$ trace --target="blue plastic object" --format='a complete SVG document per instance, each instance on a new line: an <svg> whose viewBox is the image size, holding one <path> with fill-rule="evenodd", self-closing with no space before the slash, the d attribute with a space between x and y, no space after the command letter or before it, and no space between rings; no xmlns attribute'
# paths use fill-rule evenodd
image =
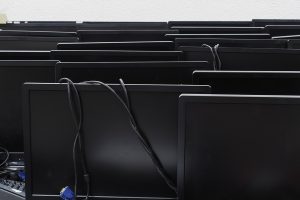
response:
<svg viewBox="0 0 300 200"><path fill-rule="evenodd" d="M25 179L25 172L23 171L20 171L18 172L18 176L24 183Z"/></svg>
<svg viewBox="0 0 300 200"><path fill-rule="evenodd" d="M66 200L75 200L74 195L74 193L69 186L64 187L61 191L60 194L61 199Z"/></svg>

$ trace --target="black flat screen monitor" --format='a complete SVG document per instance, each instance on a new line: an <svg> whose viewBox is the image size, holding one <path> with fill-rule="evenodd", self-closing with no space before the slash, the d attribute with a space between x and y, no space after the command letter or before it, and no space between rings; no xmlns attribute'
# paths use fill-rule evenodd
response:
<svg viewBox="0 0 300 200"><path fill-rule="evenodd" d="M0 50L0 60L50 60L50 51L42 51L24 50Z"/></svg>
<svg viewBox="0 0 300 200"><path fill-rule="evenodd" d="M12 23L0 24L0 29L7 30L29 31L52 31L71 32L76 32L77 30L76 22L70 23L69 22L65 23L58 23L54 22L50 23L44 22L34 22L30 23Z"/></svg>
<svg viewBox="0 0 300 200"><path fill-rule="evenodd" d="M212 93L217 94L246 94L269 95L300 95L300 71L195 71L193 74L193 83L201 85L205 84L212 86Z"/></svg>
<svg viewBox="0 0 300 200"><path fill-rule="evenodd" d="M184 34L241 34L241 33L245 34L258 33L263 33L264 29L264 27L229 27L223 26L225 27L219 26L172 26L172 30L173 29L179 30L179 33Z"/></svg>
<svg viewBox="0 0 300 200"><path fill-rule="evenodd" d="M265 31L269 33L272 36L277 36L294 35L299 35L300 33L300 24L298 25L268 25L265 27Z"/></svg>
<svg viewBox="0 0 300 200"><path fill-rule="evenodd" d="M78 41L78 38L74 37L37 37L17 36L0 36L0 50L49 50L49 51L57 48L57 44L61 42L74 42Z"/></svg>
<svg viewBox="0 0 300 200"><path fill-rule="evenodd" d="M300 71L300 50L292 49L283 49L275 48L277 49L265 48L232 48L222 47L217 50L221 63L221 70L256 71ZM204 61L208 61L213 70L213 57L212 53L209 48L205 47L180 47L177 49L184 52L183 60L194 61L199 60Z"/></svg>
<svg viewBox="0 0 300 200"><path fill-rule="evenodd" d="M197 200L201 199L212 200L220 199L225 200L238 200L242 199L253 200L295 200L300 198L299 190L300 184L298 177L300 177L299 163L300 121L300 100L299 96L266 96L252 95L248 96L238 95L196 95L188 94L180 96L179 105L179 137L178 160L178 191L180 200Z"/></svg>
<svg viewBox="0 0 300 200"><path fill-rule="evenodd" d="M256 34L166 34L166 40L170 40L174 41L177 38L223 38L240 39L270 39L271 37L269 34L265 33L260 33Z"/></svg>
<svg viewBox="0 0 300 200"><path fill-rule="evenodd" d="M0 24L0 29L15 30L21 30L44 31L60 31L75 32L78 30L163 30L168 29L167 22L90 22L82 21L84 22L66 21L20 21L22 22L14 23Z"/></svg>
<svg viewBox="0 0 300 200"><path fill-rule="evenodd" d="M181 60L182 52L180 51L141 51L119 50L52 50L51 53L51 57L56 60L60 60L62 62L114 62L135 61L176 61ZM1 56L1 51L0 54Z"/></svg>
<svg viewBox="0 0 300 200"><path fill-rule="evenodd" d="M247 27L252 26L252 22L250 21L169 21L168 24L170 28L174 26L213 26L211 27L219 26L240 27Z"/></svg>
<svg viewBox="0 0 300 200"><path fill-rule="evenodd" d="M172 41L132 41L130 42L80 42L64 43L60 43L57 45L57 49L60 50L138 50L159 51L169 51L174 50L174 42Z"/></svg>
<svg viewBox="0 0 300 200"><path fill-rule="evenodd" d="M0 146L7 148L8 151L13 152L24 152L23 143L22 114L22 84L29 81L46 82L54 82L55 72L55 65L57 61L0 61L0 91L1 95L0 102Z"/></svg>
<svg viewBox="0 0 300 200"><path fill-rule="evenodd" d="M287 45L288 41L286 40L281 39L283 40L277 39L279 40L267 39L240 39L220 38L176 38L175 41L175 45L177 48L181 46L201 46L205 44L212 46L219 44L220 47L236 47L255 48L287 48L288 44Z"/></svg>
<svg viewBox="0 0 300 200"><path fill-rule="evenodd" d="M300 25L300 20L296 19L253 19L252 22L253 22L253 26L259 27L263 27L269 25Z"/></svg>
<svg viewBox="0 0 300 200"><path fill-rule="evenodd" d="M56 64L56 80L58 81L60 78L67 77L76 82L80 82L90 80L98 80L107 83L119 83L119 79L122 78L126 83L135 84L192 84L192 77L193 71L198 70L209 70L208 62L197 61L199 62L179 61L164 61L162 62L158 61L152 62L116 62L82 63L66 63L62 62Z"/></svg>
<svg viewBox="0 0 300 200"><path fill-rule="evenodd" d="M77 25L78 30L166 30L168 29L168 25L167 22L96 22L88 21L90 22L83 21L85 22L79 23Z"/></svg>
<svg viewBox="0 0 300 200"><path fill-rule="evenodd" d="M69 32L51 31L31 31L13 30L0 30L0 36L22 36L39 37L77 37L77 33L75 32Z"/></svg>
<svg viewBox="0 0 300 200"><path fill-rule="evenodd" d="M179 32L176 30L78 30L78 34L80 41L85 42L107 42L128 41L166 41L167 39L164 34L176 34Z"/></svg>
<svg viewBox="0 0 300 200"><path fill-rule="evenodd" d="M131 127L127 113L117 99L103 86L87 85L82 84L77 86L81 98L84 117L83 127L87 164L90 174L92 199L139 199L175 199L176 195L166 184L156 170L149 156L145 151ZM57 200L60 190L67 185L73 187L74 178L73 174L72 149L74 138L74 126L68 104L67 89L66 84L26 84L24 92L24 118L26 168L26 199L31 200ZM167 85L126 85L135 117L140 127L148 138L153 148L172 179L176 180L177 161L178 103L178 98L181 93L209 93L209 86ZM79 170L78 195L84 194L81 170ZM117 84L112 86L122 96L121 86Z"/></svg>

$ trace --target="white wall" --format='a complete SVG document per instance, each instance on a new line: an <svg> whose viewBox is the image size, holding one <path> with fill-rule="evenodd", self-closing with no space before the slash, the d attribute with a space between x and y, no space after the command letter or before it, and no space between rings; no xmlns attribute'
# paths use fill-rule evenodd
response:
<svg viewBox="0 0 300 200"><path fill-rule="evenodd" d="M0 0L0 13L6 13L9 21L16 20L65 20L88 21L157 21L180 20L249 20L253 18L300 18L300 0Z"/></svg>

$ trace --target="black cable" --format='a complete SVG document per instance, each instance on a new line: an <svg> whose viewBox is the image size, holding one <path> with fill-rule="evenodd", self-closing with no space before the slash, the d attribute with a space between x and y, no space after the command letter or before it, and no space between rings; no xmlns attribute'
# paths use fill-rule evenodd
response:
<svg viewBox="0 0 300 200"><path fill-rule="evenodd" d="M70 79L66 78L63 78L59 80L59 82L60 83L66 82L67 84L67 89L69 106L75 126L76 126L76 134L73 145L73 158L74 176L75 180L74 181L74 192L75 200L77 197L77 188L78 180L76 154L76 149L77 143L79 143L79 147L80 157L82 168L84 176L84 180L86 185L86 195L85 199L88 200L90 192L90 181L89 174L87 168L86 160L84 152L84 148L82 142L82 124L83 120L82 113L82 107L81 100L79 94L75 85Z"/></svg>
<svg viewBox="0 0 300 200"><path fill-rule="evenodd" d="M213 57L213 66L214 70L217 70L216 57L213 49L210 45L204 44L203 43L201 47L205 47L209 48L210 51Z"/></svg>
<svg viewBox="0 0 300 200"><path fill-rule="evenodd" d="M127 112L129 116L130 124L135 133L142 144L145 150L152 160L152 161L161 177L162 177L168 186L177 194L177 190L175 182L172 180L163 166L159 158L153 149L151 144L144 133L142 132L137 123L131 109L130 101L127 90L124 83L122 79L120 79L120 83L123 90L123 92L125 96L126 102L116 93L114 89L113 89L108 85L102 82L98 81L86 81L81 83L83 83L103 86L109 90L119 101L123 106Z"/></svg>
<svg viewBox="0 0 300 200"><path fill-rule="evenodd" d="M130 111L129 115L130 113L132 116L133 122L131 119L130 123L131 122L132 129L133 128L138 136L143 138L139 138L141 141L141 139L145 141L145 145L142 141L144 147L151 158L153 162L159 173L170 188L175 191L176 195L177 194L177 190L176 185L167 172L163 166L159 158L155 152L154 151L151 144L147 138L145 134L143 134L136 121L132 110L131 109L131 104L126 87L122 79L119 79L121 85L126 98L128 109Z"/></svg>
<svg viewBox="0 0 300 200"><path fill-rule="evenodd" d="M222 66L222 63L218 52L219 46L219 44L217 44L213 47L210 47L212 46L206 44L202 44L202 47L206 47L209 48L210 51L213 57L213 66L214 70L221 70Z"/></svg>
<svg viewBox="0 0 300 200"><path fill-rule="evenodd" d="M177 193L176 185L170 177L164 168L160 160L154 151L150 143L144 133L139 128L132 112L129 97L124 82L120 78L120 82L126 101L126 102L108 85L102 82L98 81L86 81L81 83L96 85L101 85L107 88L119 101L123 106L127 112L129 116L131 126L138 137L139 141L142 143L145 150L148 154L152 160L158 172L170 188ZM58 82L67 82L68 95L69 105L77 129L73 147L73 159L75 178L75 185L74 183L75 191L75 199L77 196L77 178L78 180L77 174L76 159L75 152L77 140L79 140L80 151L81 155L84 173L88 177L86 182L87 186L87 192L86 199L88 199L90 186L89 183L89 177L86 169L84 156L82 152L83 148L81 143L81 139L82 113L82 108L79 94L74 83L70 79L64 78ZM72 97L71 87L73 90L76 98L76 102L73 101L73 95ZM75 111L74 106L77 107L77 114Z"/></svg>
<svg viewBox="0 0 300 200"><path fill-rule="evenodd" d="M131 110L131 107L128 94L127 90L124 83L122 79L119 79L120 84L123 90L121 91L123 91L127 106L128 106L129 110Z"/></svg>
<svg viewBox="0 0 300 200"><path fill-rule="evenodd" d="M218 70L221 70L222 66L222 63L218 52L219 46L219 44L216 44L213 48L213 49L215 53L216 59L217 57L218 65Z"/></svg>
<svg viewBox="0 0 300 200"><path fill-rule="evenodd" d="M10 156L10 154L8 150L3 147L0 146L0 150L4 152L5 154L6 152L6 157L3 162L0 163L0 168L4 166L7 162Z"/></svg>

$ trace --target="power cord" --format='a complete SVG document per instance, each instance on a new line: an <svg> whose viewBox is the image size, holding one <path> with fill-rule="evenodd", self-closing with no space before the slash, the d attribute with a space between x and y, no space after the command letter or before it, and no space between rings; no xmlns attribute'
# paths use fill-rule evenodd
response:
<svg viewBox="0 0 300 200"><path fill-rule="evenodd" d="M210 51L213 57L213 69L216 70L217 70L216 63L216 59L214 51L212 47L206 44L202 44L201 47L207 47Z"/></svg>
<svg viewBox="0 0 300 200"><path fill-rule="evenodd" d="M82 83L84 83L95 84L104 86L111 91L123 106L127 112L129 117L130 123L130 124L132 128L136 134L139 140L142 144L147 154L148 154L160 175L171 189L177 194L177 192L176 185L167 172L163 166L159 158L153 149L153 148L147 137L139 127L137 123L132 110L131 109L130 99L125 85L122 79L119 79L120 84L125 97L125 101L108 85L102 82L98 81L87 81Z"/></svg>
<svg viewBox="0 0 300 200"><path fill-rule="evenodd" d="M86 184L86 195L85 200L89 200L90 190L90 179L87 167L84 149L82 142L82 124L83 120L82 113L82 107L81 100L79 94L75 85L70 79L66 78L63 78L59 80L59 82L60 83L66 82L67 84L67 89L69 106L75 126L76 126L76 134L73 145L73 159L74 175L75 179L74 184L74 198L77 199L78 172L77 171L76 151L77 143L79 143L79 145L80 159L83 171L85 184Z"/></svg>
<svg viewBox="0 0 300 200"><path fill-rule="evenodd" d="M176 185L167 172L163 166L159 158L153 149L153 148L147 137L139 127L135 119L133 111L131 109L131 104L126 87L122 79L119 79L120 84L121 84L126 101L127 109L130 118L130 122L133 129L138 137L144 148L152 160L158 172L170 188L177 194L177 190Z"/></svg>
<svg viewBox="0 0 300 200"><path fill-rule="evenodd" d="M218 52L219 46L219 44L216 44L213 48L213 49L215 53L215 55L217 59L218 66L218 70L221 70L222 67L222 63Z"/></svg>
<svg viewBox="0 0 300 200"><path fill-rule="evenodd" d="M125 99L125 101L117 94L115 90L108 85L102 82L98 81L85 81L78 84L86 84L103 86L111 92L117 99L122 105L125 109L129 117L130 123L131 126L145 150L151 159L161 177L162 177L168 186L177 194L177 190L175 182L171 178L163 166L159 158L153 149L151 144L146 136L139 127L137 122L131 109L131 105L129 96L125 85L122 79L119 79ZM74 105L71 94L71 86L74 91L76 96L78 109L81 110L82 106L80 100L79 94L73 82L70 79L64 78L58 82L64 82L65 80L68 84L68 97L69 103L72 113L74 113L73 107ZM75 187L77 184L77 173L75 165L74 168L76 173L75 180ZM77 137L80 137L79 131L77 131L75 142ZM81 125L76 129L80 130ZM75 158L73 155L73 160ZM74 161L74 166L76 163ZM86 198L88 198L88 194ZM75 194L76 196L76 191Z"/></svg>
<svg viewBox="0 0 300 200"><path fill-rule="evenodd" d="M210 47L212 46L206 44L202 44L201 48L202 47L205 47L209 49L212 55L213 59L213 69L216 70L221 70L222 66L222 64L219 54L218 55L219 44L218 44L213 47Z"/></svg>

